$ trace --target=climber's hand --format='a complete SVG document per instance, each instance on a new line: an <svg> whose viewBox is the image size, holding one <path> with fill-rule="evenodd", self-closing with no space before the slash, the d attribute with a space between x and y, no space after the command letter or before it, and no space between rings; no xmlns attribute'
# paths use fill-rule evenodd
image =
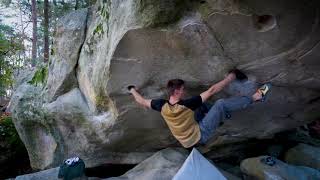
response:
<svg viewBox="0 0 320 180"><path fill-rule="evenodd" d="M133 88L135 91L136 87L133 85L129 85L127 88L129 92L132 92Z"/></svg>
<svg viewBox="0 0 320 180"><path fill-rule="evenodd" d="M144 107L149 108L151 108L151 101L153 100L149 99L146 99L137 91L135 86L133 85L129 85L127 88L129 91L133 96L136 102Z"/></svg>
<svg viewBox="0 0 320 180"><path fill-rule="evenodd" d="M233 73L236 77L237 80L244 81L248 79L247 75L245 73L238 69L233 69L229 71L229 73Z"/></svg>

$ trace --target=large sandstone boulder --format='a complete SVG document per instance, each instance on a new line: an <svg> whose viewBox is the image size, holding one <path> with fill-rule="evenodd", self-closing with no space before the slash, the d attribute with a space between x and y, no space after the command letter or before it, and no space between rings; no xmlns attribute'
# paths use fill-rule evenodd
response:
<svg viewBox="0 0 320 180"><path fill-rule="evenodd" d="M256 87L255 81L261 82L270 81L274 86L271 95L265 103L260 103L247 110L234 113L232 119L219 128L208 148L223 144L242 141L251 138L267 138L278 132L299 126L319 117L320 104L319 97L320 82L319 43L320 38L319 13L319 2L307 0L290 0L278 1L248 0L244 1L228 0L187 1L177 0L166 1L148 0L99 0L93 8L73 12L61 19L57 29L57 36L54 42L54 54L49 64L47 81L41 85L27 79L18 87L12 98L10 108L13 113L15 125L28 151L32 167L36 169L42 169L59 165L63 159L76 155L80 156L89 168L104 163L125 163L134 164L140 162L159 149L171 146L179 146L158 113L139 107L127 93L126 87L134 83L147 98L165 97L165 83L172 78L181 78L186 80L190 94L195 95L219 80L233 67L238 67L247 72L251 81L243 83ZM231 88L216 96L212 100L230 95L239 95L239 90ZM236 83L232 86L242 88L242 84Z"/></svg>

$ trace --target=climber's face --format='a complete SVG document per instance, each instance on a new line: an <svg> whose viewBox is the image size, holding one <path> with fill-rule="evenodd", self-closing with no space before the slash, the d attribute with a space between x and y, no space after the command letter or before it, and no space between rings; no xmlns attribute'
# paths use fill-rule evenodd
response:
<svg viewBox="0 0 320 180"><path fill-rule="evenodd" d="M181 88L177 89L175 89L174 95L178 98L183 98L185 94L185 90L183 89L186 87L182 86Z"/></svg>

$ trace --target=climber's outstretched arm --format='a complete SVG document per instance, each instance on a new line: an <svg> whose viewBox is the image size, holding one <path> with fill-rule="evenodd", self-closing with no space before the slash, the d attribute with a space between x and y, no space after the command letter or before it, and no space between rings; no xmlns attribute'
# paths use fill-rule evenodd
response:
<svg viewBox="0 0 320 180"><path fill-rule="evenodd" d="M233 81L236 77L234 73L229 73L224 79L213 85L207 90L204 92L200 94L201 98L202 98L202 102L205 102L207 100L213 95L219 92L225 87Z"/></svg>
<svg viewBox="0 0 320 180"><path fill-rule="evenodd" d="M136 102L144 107L149 108L151 108L151 99L146 99L143 97L141 95L135 88L134 86L132 86L128 87L128 88L130 92L134 97Z"/></svg>

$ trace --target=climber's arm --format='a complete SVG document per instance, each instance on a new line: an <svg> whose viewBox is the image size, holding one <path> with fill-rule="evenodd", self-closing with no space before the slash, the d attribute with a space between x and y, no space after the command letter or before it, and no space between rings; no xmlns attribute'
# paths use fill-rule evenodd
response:
<svg viewBox="0 0 320 180"><path fill-rule="evenodd" d="M135 88L134 86L132 86L128 87L128 88L130 92L134 97L136 102L144 107L149 108L151 108L151 99L146 99L143 97L141 95Z"/></svg>
<svg viewBox="0 0 320 180"><path fill-rule="evenodd" d="M236 78L234 73L231 73L227 75L228 76L224 78L224 79L213 85L207 90L200 94L201 98L202 98L202 102L205 102L207 100L213 95L219 92L225 87L229 84Z"/></svg>

